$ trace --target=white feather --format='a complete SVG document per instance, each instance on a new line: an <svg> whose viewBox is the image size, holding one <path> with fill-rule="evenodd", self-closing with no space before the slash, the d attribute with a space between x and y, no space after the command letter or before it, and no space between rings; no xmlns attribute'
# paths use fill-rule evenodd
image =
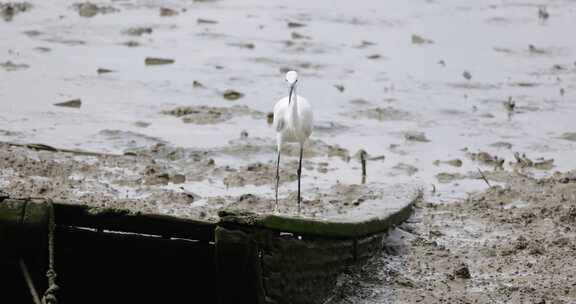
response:
<svg viewBox="0 0 576 304"><path fill-rule="evenodd" d="M313 122L313 114L312 109L308 101L302 96L294 95L290 104L288 96L279 100L274 107L274 120L273 125L277 133L277 139L278 149L281 149L281 145L286 142L300 143L302 146L310 136L312 132Z"/></svg>

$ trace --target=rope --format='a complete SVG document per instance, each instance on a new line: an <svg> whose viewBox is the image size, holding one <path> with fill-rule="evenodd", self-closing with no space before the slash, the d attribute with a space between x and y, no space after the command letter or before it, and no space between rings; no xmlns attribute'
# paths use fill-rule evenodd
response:
<svg viewBox="0 0 576 304"><path fill-rule="evenodd" d="M56 282L57 273L54 268L54 248L55 220L54 207L52 201L47 200L48 214L48 248L49 252L48 261L49 261L47 273L46 275L48 279L48 287L45 292L42 300L43 304L57 304L57 300L56 293L59 288Z"/></svg>
<svg viewBox="0 0 576 304"><path fill-rule="evenodd" d="M34 302L34 304L42 304L39 297L36 289L33 282L32 278L24 261L21 257L19 261L20 268L24 277Z"/></svg>

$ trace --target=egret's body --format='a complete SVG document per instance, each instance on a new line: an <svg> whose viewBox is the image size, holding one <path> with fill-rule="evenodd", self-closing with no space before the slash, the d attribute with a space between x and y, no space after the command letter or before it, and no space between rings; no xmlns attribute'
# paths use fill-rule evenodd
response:
<svg viewBox="0 0 576 304"><path fill-rule="evenodd" d="M311 106L305 98L296 94L296 84L298 80L297 72L291 71L286 74L286 80L290 85L290 91L288 96L278 101L274 107L274 117L273 126L276 130L277 142L277 160L276 183L276 211L278 208L278 197L279 175L279 170L281 150L284 143L298 143L300 147L300 153L298 173L298 213L300 210L300 203L301 201L300 188L303 146L310 136L312 132L313 120L313 114Z"/></svg>
<svg viewBox="0 0 576 304"><path fill-rule="evenodd" d="M304 97L294 95L294 105L289 104L289 98L285 97L278 101L274 108L274 121L273 125L277 132L277 138L278 150L283 143L298 143L302 144L310 137L312 130L312 126L313 114L309 103Z"/></svg>

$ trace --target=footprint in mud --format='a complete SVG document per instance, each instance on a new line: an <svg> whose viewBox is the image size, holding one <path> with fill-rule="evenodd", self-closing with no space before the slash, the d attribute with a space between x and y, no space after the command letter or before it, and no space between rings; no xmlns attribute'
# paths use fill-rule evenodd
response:
<svg viewBox="0 0 576 304"><path fill-rule="evenodd" d="M343 124L331 121L317 121L319 122L315 122L313 129L313 133L318 135L318 134L323 136L330 135L336 135L341 134L349 130L351 128Z"/></svg>
<svg viewBox="0 0 576 304"><path fill-rule="evenodd" d="M165 144L166 142L159 138L149 136L139 133L130 131L118 130L104 129L96 134L91 140L109 142L113 147L123 149L121 150L127 151L131 149L136 149L146 147L150 147L158 144L159 143Z"/></svg>
<svg viewBox="0 0 576 304"><path fill-rule="evenodd" d="M212 152L216 154L222 154L242 158L249 158L255 154L259 153L264 154L275 155L276 149L276 141L271 137L268 138L252 137L230 140L227 146L221 148L213 149ZM351 159L349 151L337 145L331 145L317 139L312 139L305 145L303 156L304 158L315 157L337 157L347 161ZM282 152L283 156L299 157L300 150L298 145L284 145Z"/></svg>
<svg viewBox="0 0 576 304"><path fill-rule="evenodd" d="M310 191L305 191L303 195L302 210L301 215L315 217L323 217L341 214L353 209L361 205L366 202L380 199L384 196L382 184L369 184L357 185L337 184L327 189L323 189L315 188ZM221 198L226 209L239 210L252 210L256 212L268 213L272 212L274 205L274 198L267 198L253 194L244 194L238 197L231 197ZM289 214L295 214L297 210L297 191L290 191L287 196L283 191L279 199L279 209L280 213Z"/></svg>
<svg viewBox="0 0 576 304"><path fill-rule="evenodd" d="M224 122L240 116L250 116L255 119L261 119L265 117L265 113L251 109L249 107L242 105L235 105L231 107L194 106L177 107L176 109L162 111L162 114L169 115L181 118L184 123L189 123L202 125L207 124L215 124Z"/></svg>
<svg viewBox="0 0 576 304"><path fill-rule="evenodd" d="M418 172L418 168L409 164L404 163L400 162L391 168L396 172L394 173L388 173L392 176L395 176L399 174L402 174L407 176L411 176L417 173Z"/></svg>
<svg viewBox="0 0 576 304"><path fill-rule="evenodd" d="M268 184L273 185L276 180L276 165L272 163L264 163L258 162L235 169L231 169L231 172L224 177L223 182L227 187L242 187L248 185L252 185L259 186ZM298 161L291 161L290 162L282 164L280 170L280 184L292 182L297 180L297 175ZM304 163L303 166L307 166Z"/></svg>
<svg viewBox="0 0 576 304"><path fill-rule="evenodd" d="M359 110L352 113L343 113L340 115L346 116L350 116L355 119L361 118L365 118L372 119L380 121L389 121L410 120L414 119L414 115L410 112L397 109L389 106L384 108L378 107L363 110ZM360 103L362 104L364 100L355 100L354 104Z"/></svg>

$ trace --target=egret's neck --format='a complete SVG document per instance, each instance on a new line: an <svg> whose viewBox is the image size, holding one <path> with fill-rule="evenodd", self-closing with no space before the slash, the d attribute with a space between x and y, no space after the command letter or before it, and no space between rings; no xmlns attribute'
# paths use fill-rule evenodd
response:
<svg viewBox="0 0 576 304"><path fill-rule="evenodd" d="M297 116L298 105L297 100L297 88L295 84L293 88L291 91L291 96L288 97L291 99L290 106L292 109L293 118Z"/></svg>

